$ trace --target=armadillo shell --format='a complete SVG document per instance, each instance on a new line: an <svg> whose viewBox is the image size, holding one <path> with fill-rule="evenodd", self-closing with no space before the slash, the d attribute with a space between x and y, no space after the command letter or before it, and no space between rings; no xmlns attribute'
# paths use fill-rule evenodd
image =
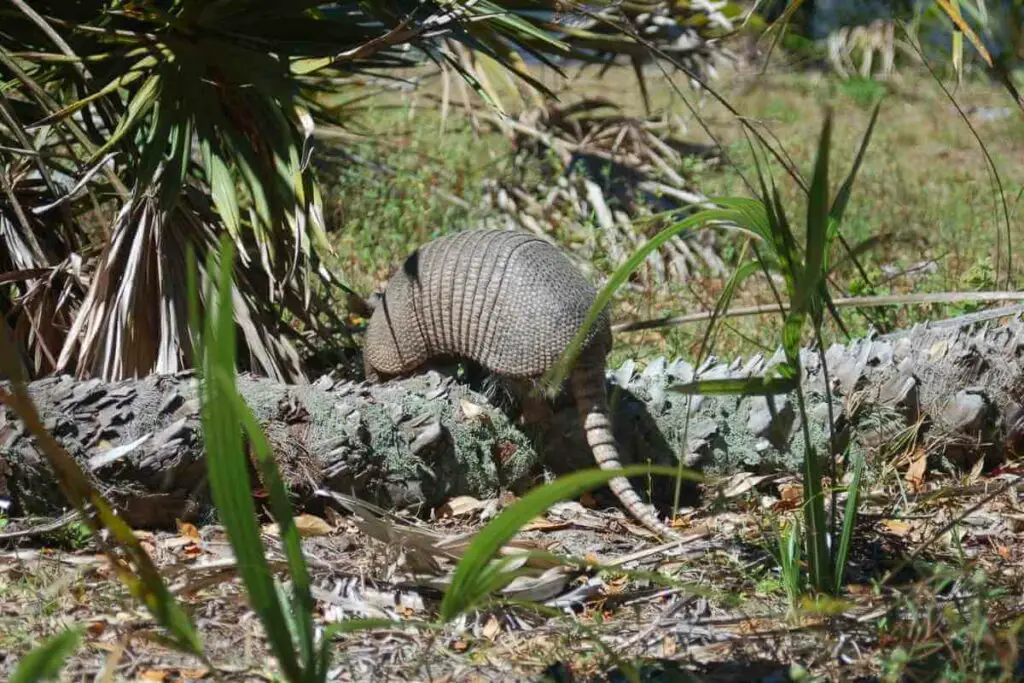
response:
<svg viewBox="0 0 1024 683"><path fill-rule="evenodd" d="M364 353L370 365L385 375L404 374L437 357L456 357L474 360L493 372L510 377L538 377L549 369L576 336L597 294L564 253L546 241L524 232L507 230L471 230L429 241L409 257L392 277L368 327ZM603 360L612 340L606 313L601 315L588 336L583 357Z"/></svg>

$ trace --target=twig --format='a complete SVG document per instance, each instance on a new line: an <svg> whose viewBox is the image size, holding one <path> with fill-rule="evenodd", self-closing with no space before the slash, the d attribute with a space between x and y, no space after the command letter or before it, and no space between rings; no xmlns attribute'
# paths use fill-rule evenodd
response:
<svg viewBox="0 0 1024 683"><path fill-rule="evenodd" d="M0 541L8 540L16 538L41 535L55 531L68 525L79 517L77 510L73 510L60 517L49 522L30 528L0 533Z"/></svg>

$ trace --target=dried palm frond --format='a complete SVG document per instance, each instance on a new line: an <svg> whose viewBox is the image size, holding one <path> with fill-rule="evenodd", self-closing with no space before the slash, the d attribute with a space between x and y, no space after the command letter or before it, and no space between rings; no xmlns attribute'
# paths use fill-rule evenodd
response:
<svg viewBox="0 0 1024 683"><path fill-rule="evenodd" d="M510 121L514 145L519 155L544 156L551 151L560 163L541 182L509 181L487 181L485 203L498 214L490 222L515 227L573 244L582 261L593 261L599 247L606 253L612 269L623 263L640 244L664 226L664 220L636 221L654 214L707 204L706 198L688 184L681 169L685 158L700 157L713 164L717 150L681 142L669 121L624 116L613 103L596 97L563 106L555 105L531 109ZM715 251L714 232L704 231L689 236L674 238L647 259L647 269L638 275L645 285L684 281L699 273L721 275L726 266ZM597 238L584 238L589 232Z"/></svg>
<svg viewBox="0 0 1024 683"><path fill-rule="evenodd" d="M737 20L747 11L739 3L702 0L634 0L630 2L580 3L576 2L534 3L533 10L522 17L539 29L557 36L567 50L553 50L548 46L528 40L518 44L527 56L560 71L560 66L572 62L580 64L579 75L590 65L599 66L601 75L612 65L624 60L630 63L638 80L645 106L650 114L650 101L643 67L664 54L672 59L666 66L669 73L686 72L693 87L716 75L716 61L728 55L719 41L737 32ZM514 74L535 85L525 59L509 45L483 37L465 47L440 42L433 53L444 72L448 66L471 79L480 95L506 113L514 113L504 107L491 81L489 64L510 65ZM523 89L512 89L521 95L520 104L539 105L535 97L523 96ZM500 3L526 10L528 3ZM538 90L529 90L528 95L535 95Z"/></svg>
<svg viewBox="0 0 1024 683"><path fill-rule="evenodd" d="M828 60L835 72L843 79L850 79L854 74L862 78L890 79L896 74L896 55L898 51L915 63L919 61L918 55L908 43L896 36L896 21L877 19L866 25L841 27L830 33L826 40ZM876 56L879 62L876 67Z"/></svg>

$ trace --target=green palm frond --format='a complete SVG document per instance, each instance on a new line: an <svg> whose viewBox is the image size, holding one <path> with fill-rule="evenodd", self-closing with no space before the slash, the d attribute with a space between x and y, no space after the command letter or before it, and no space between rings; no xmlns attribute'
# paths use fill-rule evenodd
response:
<svg viewBox="0 0 1024 683"><path fill-rule="evenodd" d="M301 338L285 319L318 336L331 316L330 285L339 284L320 264L328 250L319 185L309 161L316 126L344 124L345 109L326 105L324 96L355 75L377 75L432 59L452 65L483 94L486 79L461 66L448 45L461 44L460 55L481 55L538 91L544 87L530 75L523 55L552 63L562 58L602 61L618 53L639 60L638 27L656 26L653 41L663 47L686 43L688 55L702 53L730 10L711 10L686 2L597 3L597 14L560 0L516 1L390 0L340 3L173 0L41 0L30 3L17 0L0 8L0 173L6 181L0 199L0 218L6 227L0 249L0 276L13 278L0 292L4 314L19 312L26 348L37 372L61 370L113 379L186 367L192 363L181 284L176 279L190 245L202 263L224 233L235 242L236 320L251 368L281 379L303 380L294 341ZM586 18L580 26L565 26L566 9ZM48 330L39 321L44 311L61 312ZM22 278L16 272L44 268L48 277ZM74 278L62 277L70 258L77 264ZM33 246L44 234L48 245Z"/></svg>

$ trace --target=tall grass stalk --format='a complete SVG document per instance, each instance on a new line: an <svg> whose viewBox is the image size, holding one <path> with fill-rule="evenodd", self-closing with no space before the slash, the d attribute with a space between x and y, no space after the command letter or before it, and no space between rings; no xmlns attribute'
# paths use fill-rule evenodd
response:
<svg viewBox="0 0 1024 683"><path fill-rule="evenodd" d="M717 320L744 279L763 271L783 314L782 348L785 360L760 377L694 381L672 389L684 393L751 395L773 396L791 392L795 394L804 445L803 473L803 542L808 558L808 579L814 590L822 592L837 591L854 524L860 470L854 475L837 553L834 549L837 508L833 503L831 521L825 520L824 477L819 454L809 432L806 399L802 388L801 343L808 324L813 338L820 348L826 311L839 320L827 288L827 277L833 267L830 256L834 244L841 239L840 226L881 106L877 103L852 167L834 198L830 200L828 175L833 114L827 110L821 131L813 174L807 190L807 220L803 246L798 244L778 189L754 154L760 192L757 198L721 197L710 200L717 207L700 211L670 225L638 249L611 277L598 295L584 325L547 380L554 384L561 382L577 356L592 324L620 287L650 252L670 238L708 225L742 232L752 238L749 244L754 261L740 265L729 280L717 303L701 348L707 344ZM829 432L829 473L834 487L838 479L835 465L834 418L831 408L832 397L826 380ZM782 307L783 296L774 285L773 274L782 275L789 310ZM876 240L868 240L850 250L854 254L868 249ZM819 356L825 373L828 368L823 354Z"/></svg>

